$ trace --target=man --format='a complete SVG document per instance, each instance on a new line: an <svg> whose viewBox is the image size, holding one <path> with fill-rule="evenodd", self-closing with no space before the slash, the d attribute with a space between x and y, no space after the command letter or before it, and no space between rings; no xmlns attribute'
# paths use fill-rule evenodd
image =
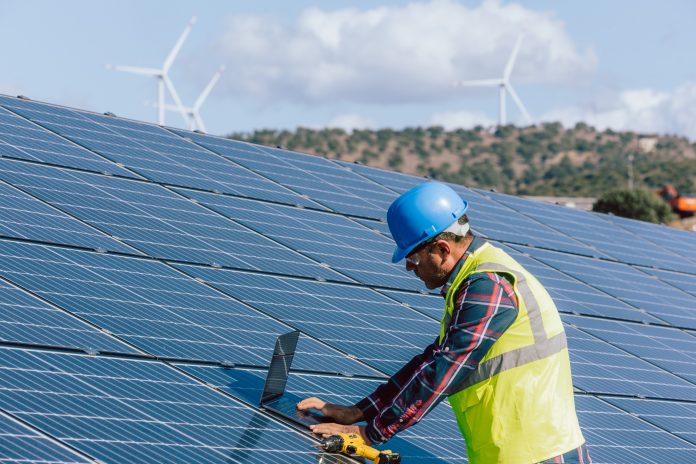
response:
<svg viewBox="0 0 696 464"><path fill-rule="evenodd" d="M312 429L316 434L359 433L367 443L385 442L395 434L416 423L447 396L465 440L469 463L533 464L542 462L591 463L576 416L568 352L562 323L553 301L540 283L507 253L471 233L466 213L468 205L448 186L433 181L411 188L393 202L387 213L388 225L397 245L391 261L398 262L406 257L406 269L415 273L429 289L440 288L446 302L439 338L370 395L351 407L329 404L317 398L308 398L297 404L300 410L317 409L336 422L316 425ZM367 426L349 425L366 420Z"/></svg>

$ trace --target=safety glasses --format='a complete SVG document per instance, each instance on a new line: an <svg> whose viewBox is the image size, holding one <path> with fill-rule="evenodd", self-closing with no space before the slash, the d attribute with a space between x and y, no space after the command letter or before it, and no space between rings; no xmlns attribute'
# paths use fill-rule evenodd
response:
<svg viewBox="0 0 696 464"><path fill-rule="evenodd" d="M429 252L432 242L430 241L426 241L416 247L407 257L406 255L405 261L415 267L419 265L421 261L420 252L427 247Z"/></svg>

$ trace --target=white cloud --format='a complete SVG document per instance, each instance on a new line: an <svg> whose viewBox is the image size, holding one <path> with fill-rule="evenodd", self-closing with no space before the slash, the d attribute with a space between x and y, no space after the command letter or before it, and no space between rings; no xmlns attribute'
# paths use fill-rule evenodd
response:
<svg viewBox="0 0 696 464"><path fill-rule="evenodd" d="M460 128L468 129L480 125L485 127L497 124L497 122L484 113L461 111L463 112L445 112L433 114L430 120L430 125L435 125L444 127L447 130L452 130Z"/></svg>
<svg viewBox="0 0 696 464"><path fill-rule="evenodd" d="M231 18L226 32L214 48L235 72L227 75L225 81L228 92L273 101L285 100L315 103L330 103L338 100L375 103L395 103L440 100L461 94L450 85L453 80L500 77L519 33L526 33L513 75L514 82L553 83L567 84L580 81L595 70L596 58L591 50L579 52L566 32L564 24L550 13L534 11L515 4L501 4L498 0L485 1L479 6L471 8L451 0L432 0L425 2L414 2L403 6L381 7L368 10L348 9L329 11L315 7L305 10L292 25L273 17L237 16Z"/></svg>
<svg viewBox="0 0 696 464"><path fill-rule="evenodd" d="M374 120L355 114L344 114L333 117L325 127L334 128L341 128L351 133L354 129L374 129L377 125Z"/></svg>
<svg viewBox="0 0 696 464"><path fill-rule="evenodd" d="M628 90L620 92L611 101L606 99L602 102L601 109L594 110L585 108L570 107L549 111L540 118L546 121L560 121L566 126L571 126L580 121L585 122L601 130L608 128L616 130L631 130L639 132L656 133L674 133L684 135L692 139L696 139L696 81L684 83L671 92L658 91L650 89Z"/></svg>

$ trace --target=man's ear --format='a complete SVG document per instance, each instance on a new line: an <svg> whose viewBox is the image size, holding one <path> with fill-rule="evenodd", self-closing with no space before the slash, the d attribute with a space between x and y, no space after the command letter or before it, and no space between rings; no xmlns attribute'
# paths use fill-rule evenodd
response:
<svg viewBox="0 0 696 464"><path fill-rule="evenodd" d="M437 249L438 253L442 256L443 260L452 253L452 251L451 244L446 240L437 240L434 244L434 248Z"/></svg>

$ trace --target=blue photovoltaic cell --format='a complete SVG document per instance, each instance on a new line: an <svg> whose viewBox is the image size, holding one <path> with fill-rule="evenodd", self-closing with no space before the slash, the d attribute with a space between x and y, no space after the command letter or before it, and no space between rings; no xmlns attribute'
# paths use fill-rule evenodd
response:
<svg viewBox="0 0 696 464"><path fill-rule="evenodd" d="M378 232L387 237L391 240L393 245L393 239L387 223L382 221L378 221L366 219L352 219L357 222L369 228Z"/></svg>
<svg viewBox="0 0 696 464"><path fill-rule="evenodd" d="M309 438L284 426L280 422L263 415L159 362L124 360L0 348L0 408L87 454L108 463L260 463L277 463L316 462L317 454Z"/></svg>
<svg viewBox="0 0 696 464"><path fill-rule="evenodd" d="M441 321L444 311L444 299L441 295L427 294L419 294L397 291L381 290L380 288L379 292L384 294L405 305L415 310L432 318L437 321Z"/></svg>
<svg viewBox="0 0 696 464"><path fill-rule="evenodd" d="M547 226L541 222L530 218L493 200L485 191L474 189L467 189L463 187L450 184L463 198L469 202L469 208L467 213L471 220L472 230L482 233L487 237L502 242L546 248L589 256L604 257L601 252Z"/></svg>
<svg viewBox="0 0 696 464"><path fill-rule="evenodd" d="M680 256L688 259L692 262L696 263L696 235L692 232L661 225L653 224L641 221L614 216L607 216L608 220L617 225L628 230L636 235L640 236L651 242Z"/></svg>
<svg viewBox="0 0 696 464"><path fill-rule="evenodd" d="M84 322L4 281L0 280L0 341L60 347L66 347L105 352L138 353L135 349L100 331Z"/></svg>
<svg viewBox="0 0 696 464"><path fill-rule="evenodd" d="M572 323L577 327L613 345L693 383L696 387L696 338L679 329L651 326L634 323L613 321L593 318L565 316L563 318L566 323Z"/></svg>
<svg viewBox="0 0 696 464"><path fill-rule="evenodd" d="M576 408L583 433L588 444L591 458L593 464L627 464L688 463L696 462L696 447L638 418L632 416L606 402L615 400L608 398L599 399L591 396L575 395Z"/></svg>
<svg viewBox="0 0 696 464"><path fill-rule="evenodd" d="M428 179L407 174L385 170L355 163L349 163L342 161L334 161L342 166L354 172L372 180L397 193L400 194L415 186L427 181Z"/></svg>
<svg viewBox="0 0 696 464"><path fill-rule="evenodd" d="M619 261L630 264L634 264L679 270L696 274L696 263L688 261L675 253L664 249L647 240L613 224L605 219L605 215L576 210L571 208L495 193L486 193L493 199L552 228L586 244Z"/></svg>
<svg viewBox="0 0 696 464"><path fill-rule="evenodd" d="M0 182L0 235L7 237L12 237L46 242L72 245L135 254L141 254L137 250L118 242L97 229L89 226L69 216L62 211L52 207L1 181Z"/></svg>
<svg viewBox="0 0 696 464"><path fill-rule="evenodd" d="M448 404L444 403L436 407L418 424L404 431L379 448L397 451L402 455L402 464L426 463L430 464L459 463L466 463L466 445L458 430L454 415ZM375 380L343 378L334 376L310 375L292 373L290 377L285 391L294 398L304 398L314 396L335 404L351 405L374 391L382 382ZM237 397L250 401L260 397L265 371L235 370L181 365L180 367L195 376Z"/></svg>
<svg viewBox="0 0 696 464"><path fill-rule="evenodd" d="M43 104L0 97L0 103L34 122L116 162L120 163L144 176L157 182L212 190L308 207L321 208L319 205L224 158L200 147L158 126Z"/></svg>
<svg viewBox="0 0 696 464"><path fill-rule="evenodd" d="M56 135L35 124L0 107L0 155L15 158L89 170L99 172L106 172L123 176L138 178L139 176L94 153ZM19 100L6 98L0 95L0 104L15 103L19 105L37 105Z"/></svg>
<svg viewBox="0 0 696 464"><path fill-rule="evenodd" d="M343 216L334 214L289 207L249 200L188 190L178 189L179 193L194 199L203 205L239 222L263 235L283 244L317 261L325 264L359 282L370 285L418 290L424 288L422 282L410 273L406 272L403 263L391 264L391 257L394 246L393 241Z"/></svg>
<svg viewBox="0 0 696 464"><path fill-rule="evenodd" d="M289 327L250 308L161 263L154 261L12 242L0 241L0 275L51 302L105 329L151 354L162 357L219 361L265 366L269 364L276 337L289 331ZM376 374L372 370L311 339L300 341L296 366L308 369L365 374Z"/></svg>
<svg viewBox="0 0 696 464"><path fill-rule="evenodd" d="M651 400L647 399L612 398L606 398L606 400L625 411L637 416L646 421L651 423L696 445L696 404L690 403ZM674 461L673 462L686 462L688 461Z"/></svg>
<svg viewBox="0 0 696 464"><path fill-rule="evenodd" d="M264 312L349 354L388 374L394 373L415 355L420 354L425 347L432 343L439 332L439 324L430 318L388 299L374 291L363 287L325 283L272 276L188 266L176 266L188 273Z"/></svg>
<svg viewBox="0 0 696 464"><path fill-rule="evenodd" d="M559 311L571 313L597 316L610 318L631 320L641 322L664 323L664 321L605 293L551 267L529 256L534 251L529 248L515 245L516 249L503 246L507 252L535 276L541 282L552 297Z"/></svg>
<svg viewBox="0 0 696 464"><path fill-rule="evenodd" d="M696 314L694 307L696 300L693 296L663 282L656 278L625 264L593 259L536 249L528 249L529 254L540 261L617 298L636 308L675 326L689 328L696 328Z"/></svg>
<svg viewBox="0 0 696 464"><path fill-rule="evenodd" d="M158 185L142 182L5 160L0 160L0 178L18 187L90 224L155 257L206 264L216 263L223 266L341 280L346 278L224 217Z"/></svg>
<svg viewBox="0 0 696 464"><path fill-rule="evenodd" d="M4 463L43 464L62 464L85 463L91 462L66 448L9 418L0 413L0 462Z"/></svg>
<svg viewBox="0 0 696 464"><path fill-rule="evenodd" d="M696 275L680 273L640 267L640 270L646 273L651 274L663 281L696 297Z"/></svg>
<svg viewBox="0 0 696 464"><path fill-rule="evenodd" d="M612 394L671 399L696 400L696 385L655 366L625 351L615 347L581 330L566 324L565 329L568 341L574 386L589 393Z"/></svg>
<svg viewBox="0 0 696 464"><path fill-rule="evenodd" d="M214 152L218 153L323 205L339 213L378 219L386 218L386 211L389 205L396 197L394 193L360 176L329 160L316 156L266 147L209 136L177 130L175 132Z"/></svg>

